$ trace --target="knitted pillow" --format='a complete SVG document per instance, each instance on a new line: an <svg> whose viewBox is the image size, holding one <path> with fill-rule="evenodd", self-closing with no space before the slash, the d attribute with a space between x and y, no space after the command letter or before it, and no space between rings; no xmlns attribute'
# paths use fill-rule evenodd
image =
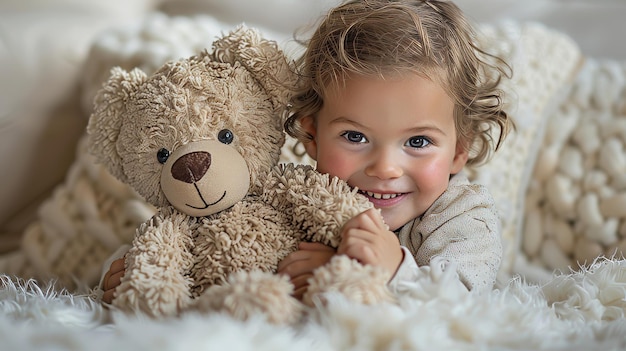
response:
<svg viewBox="0 0 626 351"><path fill-rule="evenodd" d="M484 25L480 27L479 43L487 52L498 55L507 61L513 70L512 79L504 79L501 86L505 94L505 108L516 123L517 130L510 134L490 162L474 170L469 170L471 180L485 185L489 188L496 202L500 220L504 250L504 256L499 281L505 281L515 271L514 264L519 252L519 243L521 239L521 226L524 216L524 201L530 174L533 168L538 151L542 149L541 145L546 121L562 98L564 93L580 66L581 55L578 47L568 36L537 23L504 22L498 25Z"/></svg>
<svg viewBox="0 0 626 351"><path fill-rule="evenodd" d="M221 32L229 27L212 17L200 15L192 17L172 17L160 12L154 12L147 15L145 19L136 22L132 25L122 26L103 32L97 37L91 46L88 58L85 63L81 81L83 88L81 94L82 107L88 117L92 110L94 96L109 76L111 67L118 66L129 71L136 67L149 74L153 72L160 67L167 61L190 56L210 46L212 42Z"/></svg>
<svg viewBox="0 0 626 351"><path fill-rule="evenodd" d="M526 215L522 240L523 256L532 266L526 265L519 268L542 267L548 272L555 269L569 271L569 267L588 266L599 256L617 256L621 259L626 251L626 62L588 59L573 84L573 89L556 111L550 116L542 146L542 151L537 160L526 199Z"/></svg>

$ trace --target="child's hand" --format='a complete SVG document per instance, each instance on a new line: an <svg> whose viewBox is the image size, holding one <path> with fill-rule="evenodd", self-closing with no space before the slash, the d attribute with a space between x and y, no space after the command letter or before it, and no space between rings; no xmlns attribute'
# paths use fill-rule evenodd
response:
<svg viewBox="0 0 626 351"><path fill-rule="evenodd" d="M335 254L335 249L320 243L301 242L297 251L293 252L280 262L278 266L278 273L288 275L295 288L294 293L294 297L301 300L308 287L308 279L312 276L315 269L328 263Z"/></svg>
<svg viewBox="0 0 626 351"><path fill-rule="evenodd" d="M348 221L342 229L342 240L337 251L338 254L345 254L351 258L355 259L364 264L379 266L385 269L393 276L401 263L404 255L397 237L393 232L389 231L379 212L374 209L370 209L359 214Z"/></svg>
<svg viewBox="0 0 626 351"><path fill-rule="evenodd" d="M102 301L109 304L113 301L115 288L120 285L121 279L125 272L125 262L124 256L112 262L109 269L105 275L103 281L103 287L104 293L102 297Z"/></svg>

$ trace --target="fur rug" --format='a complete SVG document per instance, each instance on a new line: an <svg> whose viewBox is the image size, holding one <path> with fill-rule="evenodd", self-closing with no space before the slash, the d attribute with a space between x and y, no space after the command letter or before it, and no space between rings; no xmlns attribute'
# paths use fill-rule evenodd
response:
<svg viewBox="0 0 626 351"><path fill-rule="evenodd" d="M237 321L223 315L203 315L191 313L167 320L153 320L140 316L132 316L105 309L87 294L71 293L66 290L56 291L52 282L47 286L39 286L33 281L14 280L1 275L0 300L0 338L4 350L129 350L148 349L171 350L221 349L244 350L554 350L623 350L626 346L626 260L599 259L592 265L579 271L557 275L548 283L542 286L527 283L520 279L515 279L505 286L483 295L464 292L458 285L450 269L443 272L436 266L422 268L422 279L407 288L397 305L383 305L367 306L351 304L337 296L329 296L329 303L312 311L307 320L295 326L277 326L266 323L262 316L246 321Z"/></svg>

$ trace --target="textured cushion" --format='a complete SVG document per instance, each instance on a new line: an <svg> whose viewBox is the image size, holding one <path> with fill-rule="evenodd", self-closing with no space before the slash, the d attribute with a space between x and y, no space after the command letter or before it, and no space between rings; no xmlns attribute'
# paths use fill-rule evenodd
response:
<svg viewBox="0 0 626 351"><path fill-rule="evenodd" d="M150 12L145 18L123 26L119 26L102 32L95 39L90 47L88 60L86 60L81 78L82 87L81 94L82 107L86 117L91 113L94 96L108 78L112 67L119 66L128 71L138 67L148 74L152 73L167 61L190 56L210 47L214 39L223 31L232 27L219 21L212 17L199 15L191 17L169 16L160 12Z"/></svg>
<svg viewBox="0 0 626 351"><path fill-rule="evenodd" d="M555 269L568 271L570 266L575 269L580 265L590 265L599 255L622 257L626 249L626 62L588 58L573 84L573 88L566 98L550 116L538 159L532 177L526 200L526 215L522 245L521 268L532 266L545 268L548 272Z"/></svg>
<svg viewBox="0 0 626 351"><path fill-rule="evenodd" d="M512 79L506 79L501 83L505 94L505 108L515 121L517 129L509 136L490 162L470 172L470 179L488 187L495 199L499 214L504 247L504 257L499 279L504 281L515 271L514 263L518 254L521 235L521 225L524 215L524 201L530 175L542 140L547 119L562 99L563 93L579 68L581 57L578 47L568 36L537 23L504 22L498 25L484 25L480 27L481 36L480 43L488 52L496 54L505 59L513 69Z"/></svg>
<svg viewBox="0 0 626 351"><path fill-rule="evenodd" d="M0 0L0 119L0 149L4 150L2 158L3 165L0 169L0 233L5 235L13 229L22 227L22 223L6 224L17 213L48 195L50 190L61 181L74 158L74 149L86 122L78 108L76 82L90 45L95 35L110 26L117 26L140 18L155 1L143 0L129 2L121 0L104 1L90 0Z"/></svg>

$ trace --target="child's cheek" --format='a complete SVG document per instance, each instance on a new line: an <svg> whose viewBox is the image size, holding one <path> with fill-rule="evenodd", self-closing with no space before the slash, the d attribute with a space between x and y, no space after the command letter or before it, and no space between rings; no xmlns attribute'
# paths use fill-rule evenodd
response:
<svg viewBox="0 0 626 351"><path fill-rule="evenodd" d="M335 151L333 152L329 152L318 155L317 166L317 170L323 173L326 173L344 180L348 180L352 174L356 172L356 166L357 162L355 158L346 157L340 152Z"/></svg>
<svg viewBox="0 0 626 351"><path fill-rule="evenodd" d="M438 196L445 191L449 182L450 172L449 164L443 160L435 160L432 162L420 164L420 167L412 168L411 173L412 172L411 176L418 185L423 191L435 193Z"/></svg>

